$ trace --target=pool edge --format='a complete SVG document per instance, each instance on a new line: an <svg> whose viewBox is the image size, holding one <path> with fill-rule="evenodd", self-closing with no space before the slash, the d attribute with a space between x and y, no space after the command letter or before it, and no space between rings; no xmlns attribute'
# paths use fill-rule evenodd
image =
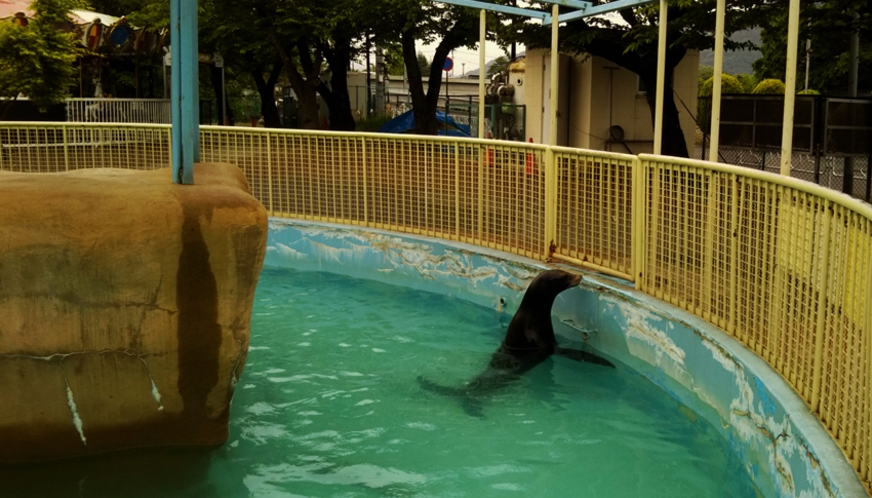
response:
<svg viewBox="0 0 872 498"><path fill-rule="evenodd" d="M869 496L855 470L827 431L785 379L756 354L713 325L681 309L633 289L629 282L579 269L585 278L582 286L555 303L555 321L568 336L582 329L586 318L578 312L596 306L615 308L614 319L624 324L625 337L591 338L579 333L574 337L630 365L723 431L738 433L731 445L745 440L757 453L740 455L749 459L749 472L754 480L768 480L757 472L766 470L772 482L761 486L767 496ZM541 269L557 266L487 248L430 237L355 226L277 218L270 218L270 234L265 265L332 272L447 294L507 312L516 308L526 284ZM701 363L707 353L724 367L719 380L711 382L730 389L731 374L739 397L716 401L707 381L685 368L692 362ZM622 303L645 310L653 321L622 308ZM661 333L668 337L668 344L657 345ZM300 234L285 240L279 234L290 235L289 228ZM690 357L676 343L694 350ZM628 335L628 331L640 332L637 337ZM708 420L715 412L719 420ZM693 335L702 347L695 347ZM680 387L691 388L683 394Z"/></svg>

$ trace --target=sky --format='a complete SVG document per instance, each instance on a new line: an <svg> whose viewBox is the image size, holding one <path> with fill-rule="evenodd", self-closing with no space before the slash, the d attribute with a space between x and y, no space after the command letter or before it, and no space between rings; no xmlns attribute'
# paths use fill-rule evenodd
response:
<svg viewBox="0 0 872 498"><path fill-rule="evenodd" d="M461 76L463 69L468 72L478 69L479 63L479 53L477 49L459 48L450 56L454 62L454 67L453 72L449 73L449 77L457 77ZM487 41L485 47L486 63L501 56L509 57L508 53L503 51L495 42ZM436 49L436 45L419 45L418 51L424 54L428 59L432 59ZM520 53L524 51L524 45L519 45L516 49L516 53Z"/></svg>
<svg viewBox="0 0 872 498"><path fill-rule="evenodd" d="M477 49L463 48L458 48L450 56L454 62L453 72L449 72L449 77L460 77L464 70L468 73L477 69L479 65L479 53ZM508 53L504 52L495 42L487 41L485 47L486 63L501 56L506 56L508 59ZM418 52L423 53L429 60L432 59L436 49L436 45L425 45L418 41L417 46ZM520 53L524 51L524 45L518 45L516 49L516 53ZM354 64L355 69L365 70L365 65L358 64ZM371 64L374 65L374 56L371 56Z"/></svg>

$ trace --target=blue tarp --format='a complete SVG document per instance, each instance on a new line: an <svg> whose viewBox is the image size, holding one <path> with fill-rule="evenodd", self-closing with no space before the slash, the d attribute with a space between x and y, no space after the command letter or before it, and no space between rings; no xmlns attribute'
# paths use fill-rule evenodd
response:
<svg viewBox="0 0 872 498"><path fill-rule="evenodd" d="M377 131L384 133L412 133L415 129L415 121L413 111L408 111L389 121L380 127ZM469 129L468 125L464 125L457 122L450 116L447 117L447 131L445 126L446 116L444 112L437 110L436 115L437 120L440 124L438 128L438 133L442 135L466 137L470 137Z"/></svg>

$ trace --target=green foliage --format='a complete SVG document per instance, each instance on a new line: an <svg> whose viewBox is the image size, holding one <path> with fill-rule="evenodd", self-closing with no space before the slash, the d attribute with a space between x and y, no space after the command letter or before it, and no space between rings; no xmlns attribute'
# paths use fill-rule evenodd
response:
<svg viewBox="0 0 872 498"><path fill-rule="evenodd" d="M34 0L30 7L34 13L34 18L27 27L21 27L9 22L0 23L0 97L14 99L20 94L27 95L40 109L61 102L68 96L68 88L76 84L77 70L74 64L79 50L72 34L57 29L58 25L66 22L67 14L70 10L81 6L76 0Z"/></svg>
<svg viewBox="0 0 872 498"><path fill-rule="evenodd" d="M710 133L712 100L714 77L712 76L705 81L700 88L699 96L702 97L698 100L697 109L697 118L698 126L706 133ZM721 91L722 95L727 94L739 94L746 93L744 87L740 81L736 77L722 72Z"/></svg>
<svg viewBox="0 0 872 498"><path fill-rule="evenodd" d="M739 74L735 77L743 86L743 93L752 93L754 89L758 85L759 81L755 76L748 74Z"/></svg>
<svg viewBox="0 0 872 498"><path fill-rule="evenodd" d="M507 70L508 66L510 62L507 57L503 56L499 56L491 62L492 63L488 66L487 73L488 77L495 75Z"/></svg>
<svg viewBox="0 0 872 498"><path fill-rule="evenodd" d="M745 89L741 82L736 77L722 72L721 93L724 94L740 94L745 93ZM713 95L713 87L714 77L710 77L705 81L700 89L700 96L709 97Z"/></svg>
<svg viewBox="0 0 872 498"><path fill-rule="evenodd" d="M841 0L837 2L829 1L803 3L799 36L797 78L796 91L802 90L805 86L804 73L808 62L810 88L815 88L825 94L844 93L847 86L850 63L848 54L852 30L860 34L859 88L872 88L872 46L868 42L872 37L872 4L858 0ZM784 80L786 66L787 2L780 2L771 6L772 14L761 18L762 57L754 63L754 74L760 79L774 78ZM810 52L805 49L807 40L811 41ZM858 14L857 18L853 17L852 10Z"/></svg>
<svg viewBox="0 0 872 498"><path fill-rule="evenodd" d="M703 85L707 80L713 76L714 70L713 66L704 65L700 65L698 73L698 91L701 91Z"/></svg>
<svg viewBox="0 0 872 498"><path fill-rule="evenodd" d="M417 52L417 63L420 69L422 75L429 74L430 66L430 62L427 58L422 52Z"/></svg>
<svg viewBox="0 0 872 498"><path fill-rule="evenodd" d="M800 95L820 95L820 92L816 90L812 89L807 89L799 92L797 93Z"/></svg>
<svg viewBox="0 0 872 498"><path fill-rule="evenodd" d="M388 74L394 76L404 76L404 62L401 47L395 43L391 43L386 46L384 50L385 63Z"/></svg>
<svg viewBox="0 0 872 498"><path fill-rule="evenodd" d="M783 95L785 92L785 85L782 81L775 79L764 79L755 87L752 93L756 94L760 94Z"/></svg>

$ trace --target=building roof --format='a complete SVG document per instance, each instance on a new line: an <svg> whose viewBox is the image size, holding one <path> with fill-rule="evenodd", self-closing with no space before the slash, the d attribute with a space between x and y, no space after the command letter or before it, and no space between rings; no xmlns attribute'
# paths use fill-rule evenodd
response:
<svg viewBox="0 0 872 498"><path fill-rule="evenodd" d="M30 8L31 0L0 0L0 20L12 18L17 12L24 12L27 17L33 17L33 12ZM102 24L109 26L115 23L119 18L117 17L86 10L75 9L70 12L70 20L75 24L83 25L92 22L95 18L99 18Z"/></svg>

